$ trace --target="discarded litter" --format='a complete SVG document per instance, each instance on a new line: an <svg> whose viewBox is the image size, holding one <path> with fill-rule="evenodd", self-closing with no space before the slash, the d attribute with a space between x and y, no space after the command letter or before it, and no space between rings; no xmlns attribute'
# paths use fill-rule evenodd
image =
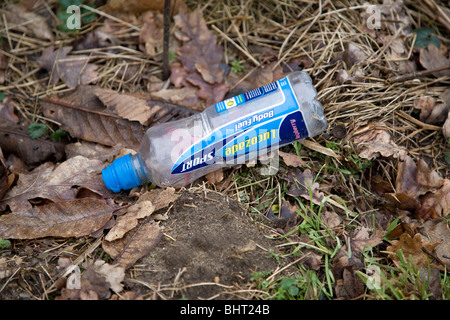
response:
<svg viewBox="0 0 450 320"><path fill-rule="evenodd" d="M108 189L117 192L150 182L162 187L169 186L179 187L184 186L209 173L224 167L231 167L266 154L296 140L315 136L323 132L328 125L323 112L323 108L316 98L317 94L310 77L307 73L299 71L290 74L284 78L210 106L200 113L187 118L154 126L148 129L141 142L139 152L133 156L129 154L117 159L102 172L104 182Z"/></svg>

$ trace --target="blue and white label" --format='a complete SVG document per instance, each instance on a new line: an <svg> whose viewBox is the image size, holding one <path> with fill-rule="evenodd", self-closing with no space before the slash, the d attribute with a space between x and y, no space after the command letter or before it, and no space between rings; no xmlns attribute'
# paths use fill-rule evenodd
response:
<svg viewBox="0 0 450 320"><path fill-rule="evenodd" d="M274 82L267 85L252 90L244 94L241 94L231 98L225 100L215 104L216 111L219 113L237 106L243 104L256 98L258 98L275 91L279 88L277 82Z"/></svg>
<svg viewBox="0 0 450 320"><path fill-rule="evenodd" d="M190 172L216 163L227 163L253 155L265 154L273 148L307 137L308 132L296 98L293 93L288 79L284 78L275 82L219 103L215 105L217 112L221 112L240 105L245 109L245 102L259 97L262 105L265 101L263 97L267 94L280 95L277 99L273 99L269 101L279 101L274 105L269 105L257 111L233 121L215 130L209 135L186 149L176 162L171 171L172 175Z"/></svg>

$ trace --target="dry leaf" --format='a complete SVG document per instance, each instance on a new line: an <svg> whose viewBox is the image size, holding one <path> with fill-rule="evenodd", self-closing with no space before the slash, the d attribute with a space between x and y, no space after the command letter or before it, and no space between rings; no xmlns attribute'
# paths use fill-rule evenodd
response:
<svg viewBox="0 0 450 320"><path fill-rule="evenodd" d="M140 196L138 203L144 201L151 201L151 202L155 208L155 211L157 211L168 206L170 203L174 202L179 198L180 194L176 192L176 189L172 187L170 187L163 189L159 188L151 190L147 192Z"/></svg>
<svg viewBox="0 0 450 320"><path fill-rule="evenodd" d="M0 121L0 146L5 153L14 154L27 164L33 166L52 159L58 161L62 159L64 155L64 144L40 138L36 139L32 139L29 135L25 126L14 123L5 119L6 120Z"/></svg>
<svg viewBox="0 0 450 320"><path fill-rule="evenodd" d="M14 182L15 180L15 174L11 172L10 171L6 166L4 156L1 147L0 148L0 200L2 199L4 194L8 191Z"/></svg>
<svg viewBox="0 0 450 320"><path fill-rule="evenodd" d="M101 177L101 171L104 166L103 162L95 159L91 160L81 156L77 156L67 160L60 164L56 165L48 162L36 168L29 174L21 174L15 187L8 191L3 200L4 203L8 204L14 213L25 212L32 209L32 204L41 203L47 201L57 202L76 199L79 193L87 190L103 197L112 197L113 193L106 188Z"/></svg>
<svg viewBox="0 0 450 320"><path fill-rule="evenodd" d="M291 196L296 197L302 196L306 199L310 200L315 204L319 205L324 197L323 193L319 191L319 185L317 182L313 183L314 178L312 174L311 170L307 169L302 172L297 169L297 170L289 172L287 178L289 187L286 193ZM310 191L312 195L312 199L310 195Z"/></svg>
<svg viewBox="0 0 450 320"><path fill-rule="evenodd" d="M118 265L111 265L102 260L96 260L93 265L88 265L86 269L92 268L99 276L104 278L108 284L110 289L117 293L121 292L123 289L122 281L124 280L125 274L125 269Z"/></svg>
<svg viewBox="0 0 450 320"><path fill-rule="evenodd" d="M6 97L0 104L0 119L3 119L8 120L17 124L19 120L17 116L14 112L14 105L12 102L12 98L10 97Z"/></svg>
<svg viewBox="0 0 450 320"><path fill-rule="evenodd" d="M444 124L442 129L444 137L447 139L450 139L450 110L447 115L447 118Z"/></svg>
<svg viewBox="0 0 450 320"><path fill-rule="evenodd" d="M103 300L111 298L111 290L117 293L123 291L123 286L121 282L124 280L125 275L125 271L123 267L116 265L110 265L101 260L98 260L93 263L88 263L85 267L85 269L82 274L74 274L77 282L76 286L70 284L69 278L66 287L61 290L61 295L56 297L56 300Z"/></svg>
<svg viewBox="0 0 450 320"><path fill-rule="evenodd" d="M4 16L8 24L8 28L21 31L28 34L32 34L40 39L48 40L52 42L54 41L54 36L50 28L47 23L46 19L39 15L33 12L28 10L25 6L20 3L18 4L8 4L6 8L7 11Z"/></svg>
<svg viewBox="0 0 450 320"><path fill-rule="evenodd" d="M178 119L190 116L194 113L191 109L188 109L178 105L169 103L161 99L157 99L154 95L148 95L144 93L121 93L111 90L99 88L93 88L96 95L109 110L123 118L132 121L139 121L143 126L148 126L153 123L157 123L166 122L170 120Z"/></svg>
<svg viewBox="0 0 450 320"><path fill-rule="evenodd" d="M214 184L218 183L222 181L224 177L223 172L223 168L221 168L217 170L209 173L205 176L207 180L210 184Z"/></svg>
<svg viewBox="0 0 450 320"><path fill-rule="evenodd" d="M416 72L416 66L415 62L404 59L408 56L409 51L404 44L403 39L399 37L392 40L393 36L382 36L381 38L384 46L389 45L386 54L386 60L392 65L393 69L397 71L400 74L408 74Z"/></svg>
<svg viewBox="0 0 450 320"><path fill-rule="evenodd" d="M162 235L159 225L151 221L144 221L139 223L139 225L130 231L122 238L111 242L107 241L103 241L102 246L105 251L106 252L115 259L115 264L121 265L127 268L133 265L137 260L146 255L159 243Z"/></svg>
<svg viewBox="0 0 450 320"><path fill-rule="evenodd" d="M420 197L421 207L416 209L414 213L414 216L423 220L439 218L445 216L450 213L450 179L444 179L443 182L442 187L435 192L429 192L423 196Z"/></svg>
<svg viewBox="0 0 450 320"><path fill-rule="evenodd" d="M61 98L57 96L53 96L48 99L43 99L41 103L43 110L45 116L63 124L61 128L69 132L72 137L79 138L84 140L98 143L109 146L115 146L119 145L136 150L139 148L141 139L145 132L145 128L140 123L126 120L114 114L110 113L104 111L105 107L98 98L95 93L96 87L86 86L79 86L74 92L67 96Z"/></svg>
<svg viewBox="0 0 450 320"><path fill-rule="evenodd" d="M437 104L437 100L430 96L422 96L414 102L414 108L421 110L419 118L422 122L433 124L442 124L445 120L450 109L450 103L443 103Z"/></svg>
<svg viewBox="0 0 450 320"><path fill-rule="evenodd" d="M436 171L430 169L424 160L419 159L417 165L416 165L411 157L406 156L404 161L399 163L395 187L397 193L401 193L409 196L412 198L416 198L430 191L434 192L442 186L443 180Z"/></svg>
<svg viewBox="0 0 450 320"><path fill-rule="evenodd" d="M138 219L142 219L146 217L151 215L155 210L155 208L151 201L142 201L131 206L127 209L127 213L118 217L114 226L108 233L104 239L108 241L113 241L122 238L127 232L136 227L138 223Z"/></svg>
<svg viewBox="0 0 450 320"><path fill-rule="evenodd" d="M429 44L426 49L420 47L420 62L423 67L427 70L433 70L446 67L450 67L450 59L446 57L442 51L433 44ZM450 69L446 69L446 70L434 72L433 74L435 77L450 76Z"/></svg>
<svg viewBox="0 0 450 320"><path fill-rule="evenodd" d="M320 217L322 221L327 227L328 229L332 229L337 227L341 224L342 220L342 219L338 214L333 211L325 211Z"/></svg>
<svg viewBox="0 0 450 320"><path fill-rule="evenodd" d="M345 51L343 56L344 60L346 63L348 68L350 68L354 65L361 62L366 59L369 55L355 43L351 42L349 42Z"/></svg>
<svg viewBox="0 0 450 320"><path fill-rule="evenodd" d="M380 122L376 122L368 125L366 128L357 130L358 132L362 131L365 132L355 137L353 141L354 144L359 157L371 160L380 156L387 157L391 156L395 158L404 159L407 154L407 150L404 148L399 146L393 142L385 124Z"/></svg>
<svg viewBox="0 0 450 320"><path fill-rule="evenodd" d="M118 207L107 204L106 201L97 199L75 199L77 200L55 202L29 208L27 211L15 212L0 216L0 238L9 239L33 239L47 237L79 237L89 235L101 228L111 219L113 213Z"/></svg>
<svg viewBox="0 0 450 320"><path fill-rule="evenodd" d="M194 110L202 111L204 108L204 102L203 104L197 95L198 89L193 87L182 87L184 88L167 89L163 89L159 91L152 92L152 96L168 101L172 103L191 108Z"/></svg>
<svg viewBox="0 0 450 320"><path fill-rule="evenodd" d="M436 255L447 267L447 269L450 268L450 231L446 219L442 218L438 218L424 222L424 230L426 235L431 242L437 242L440 244L435 247L435 251Z"/></svg>
<svg viewBox="0 0 450 320"><path fill-rule="evenodd" d="M417 233L412 237L408 234L405 233L401 235L399 240L392 240L391 245L385 249L389 252L388 257L393 260L396 265L400 265L400 261L397 255L398 250L402 249L404 257L409 262L411 256L413 261L412 261L415 266L419 266L424 268L428 268L429 259L422 249L423 248L431 252L440 244L437 242L423 241L421 234ZM430 266L434 267L436 266L432 261Z"/></svg>
<svg viewBox="0 0 450 320"><path fill-rule="evenodd" d="M287 166L296 167L301 167L306 165L306 164L300 157L295 154L283 152L279 150L278 152L279 154L283 159L283 160Z"/></svg>
<svg viewBox="0 0 450 320"><path fill-rule="evenodd" d="M180 13L174 17L175 24L183 35L183 40L185 41L179 50L179 54L178 58L181 62L188 73L193 73L196 71L200 73L205 81L210 84L219 83L223 83L224 77L224 71L220 66L222 59L222 48L217 43L216 35L213 31L209 30L203 17L201 10L197 9L191 13Z"/></svg>
<svg viewBox="0 0 450 320"><path fill-rule="evenodd" d="M368 246L372 248L383 242L384 232L379 229L375 229L370 236L369 233L370 228L362 227L354 236L350 238L351 243L350 247L351 247L352 252L357 252L362 253L366 246Z"/></svg>
<svg viewBox="0 0 450 320"><path fill-rule="evenodd" d="M155 56L162 53L163 49L163 15L160 13L152 11L146 11L142 16L143 25L141 31L139 35L139 42L143 43L144 49L143 51L151 57Z"/></svg>
<svg viewBox="0 0 450 320"><path fill-rule="evenodd" d="M50 84L54 85L61 79L68 87L73 88L77 87L79 84L84 85L95 82L98 76L97 65L89 63L90 57L86 55L68 55L72 50L72 46L65 46L60 49L54 50L53 45L43 50L42 55L37 60L37 61L41 68L46 69L50 74Z"/></svg>

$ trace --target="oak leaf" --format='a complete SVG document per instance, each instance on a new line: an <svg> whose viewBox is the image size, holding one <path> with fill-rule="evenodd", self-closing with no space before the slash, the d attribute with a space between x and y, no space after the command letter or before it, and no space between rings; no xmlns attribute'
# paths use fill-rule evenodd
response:
<svg viewBox="0 0 450 320"><path fill-rule="evenodd" d="M427 70L433 70L447 67L446 70L437 71L432 74L436 77L446 76L450 76L450 68L449 70L450 64L450 58L446 57L443 51L437 48L434 44L430 43L427 48L420 48L420 64Z"/></svg>
<svg viewBox="0 0 450 320"><path fill-rule="evenodd" d="M439 242L424 241L420 233L416 233L413 238L409 234L405 233L400 236L399 240L392 240L391 245L385 249L389 252L388 257L393 260L395 264L399 266L401 262L398 256L398 251L401 249L406 260L406 261L410 261L412 259L413 264L424 268L428 268L429 259L422 249L423 248L430 252L432 252L439 244ZM433 263L431 263L433 267L437 266Z"/></svg>

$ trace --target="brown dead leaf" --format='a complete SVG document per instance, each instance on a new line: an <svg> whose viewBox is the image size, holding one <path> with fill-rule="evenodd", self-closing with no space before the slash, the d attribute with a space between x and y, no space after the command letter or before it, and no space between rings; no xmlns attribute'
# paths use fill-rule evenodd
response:
<svg viewBox="0 0 450 320"><path fill-rule="evenodd" d="M444 137L447 139L450 139L450 110L447 115L447 118L444 124L442 129Z"/></svg>
<svg viewBox="0 0 450 320"><path fill-rule="evenodd" d="M218 169L218 170L208 173L205 177L210 184L216 184L222 181L224 177L223 170L223 168Z"/></svg>
<svg viewBox="0 0 450 320"><path fill-rule="evenodd" d="M368 246L372 248L382 243L384 237L384 233L381 229L376 229L369 235L370 228L362 227L354 236L350 238L351 243L350 247L351 247L352 252L362 253L366 246Z"/></svg>
<svg viewBox="0 0 450 320"><path fill-rule="evenodd" d="M179 198L180 194L176 192L176 189L172 187L169 187L164 189L159 188L148 191L141 195L137 203L144 201L150 201L153 205L155 207L155 211L157 211L168 206L170 203L174 202Z"/></svg>
<svg viewBox="0 0 450 320"><path fill-rule="evenodd" d="M203 17L201 10L198 9L190 13L180 13L174 17L175 24L179 30L183 35L182 39L184 42L180 48L178 58L188 73L199 72L204 80L208 83L212 84L217 83L223 83L224 79L224 71L220 66L222 59L223 51L221 46L217 44L217 38L214 32L209 30Z"/></svg>
<svg viewBox="0 0 450 320"><path fill-rule="evenodd" d="M2 53L0 53L0 84L3 84L5 81L5 73L8 66L8 61L9 63L8 57Z"/></svg>
<svg viewBox="0 0 450 320"><path fill-rule="evenodd" d="M198 89L191 86L192 87L186 87L171 89L163 89L159 91L152 92L152 96L168 101L172 103L180 105L191 108L194 110L198 110L200 111L204 109L204 104L197 95Z"/></svg>
<svg viewBox="0 0 450 320"><path fill-rule="evenodd" d="M414 108L421 110L419 118L422 122L433 124L442 124L445 120L450 109L450 103L443 103L437 104L436 99L430 96L422 96L415 101L414 102Z"/></svg>
<svg viewBox="0 0 450 320"><path fill-rule="evenodd" d="M98 98L95 93L96 86L80 86L72 93L63 97L53 96L47 99L42 99L41 105L45 116L62 123L61 128L69 132L72 137L98 143L109 146L115 146L119 145L137 150L139 147L141 139L145 132L145 128L140 123L124 119L115 114L105 111L105 107Z"/></svg>
<svg viewBox="0 0 450 320"><path fill-rule="evenodd" d="M66 287L61 290L61 295L56 297L56 300L105 300L111 297L111 290L117 293L123 291L123 286L121 282L124 280L125 274L124 268L118 265L112 265L108 264L102 260L98 260L93 263L91 261L85 265L85 269L81 275L78 270L78 274L75 274L77 283L75 286L68 278Z"/></svg>
<svg viewBox="0 0 450 320"><path fill-rule="evenodd" d="M3 119L8 120L17 124L19 120L17 116L14 112L14 105L11 97L6 97L0 104L0 119Z"/></svg>
<svg viewBox="0 0 450 320"><path fill-rule="evenodd" d="M157 12L152 11L148 11L143 14L141 18L143 22L143 26L139 35L139 42L143 44L143 51L151 57L155 56L162 53L163 49L163 29L164 19L162 14Z"/></svg>
<svg viewBox="0 0 450 320"><path fill-rule="evenodd" d="M288 189L287 194L294 197L298 197L300 196L311 201L319 206L324 197L323 193L319 191L319 183L313 183L314 178L312 174L311 170L307 169L303 171L297 169L294 171L290 171L287 176L288 184ZM311 191L312 197L311 199L310 193Z"/></svg>
<svg viewBox="0 0 450 320"><path fill-rule="evenodd" d="M82 156L89 159L96 159L101 161L110 163L113 162L114 158L121 150L120 146L109 147L99 144L86 141L70 143L65 146L65 151L67 159L72 158L76 156Z"/></svg>
<svg viewBox="0 0 450 320"><path fill-rule="evenodd" d="M15 180L15 174L11 172L10 171L6 166L4 156L2 152L2 149L0 147L0 200L2 199L4 194L8 191L14 182Z"/></svg>
<svg viewBox="0 0 450 320"><path fill-rule="evenodd" d="M27 126L17 124L6 119L0 122L0 146L5 153L14 154L27 164L27 165L34 166L48 160L54 160L58 161L62 159L64 155L64 144L41 138L35 139L31 139L27 131Z"/></svg>
<svg viewBox="0 0 450 320"><path fill-rule="evenodd" d="M440 244L435 247L435 251L436 255L447 267L447 269L450 268L450 231L446 219L442 218L438 218L429 220L424 223L424 229L426 237L432 242L437 242Z"/></svg>
<svg viewBox="0 0 450 320"><path fill-rule="evenodd" d="M193 85L198 87L200 89L196 93L197 96L202 99L205 100L207 105L211 105L219 102L225 99L225 96L229 89L229 87L227 84L221 83L210 84L204 81L201 75L197 73L192 73L185 76L186 81Z"/></svg>
<svg viewBox="0 0 450 320"><path fill-rule="evenodd" d="M349 42L343 55L344 60L346 63L348 68L350 68L354 65L359 63L366 59L369 55L366 51L364 51L358 44L351 42Z"/></svg>
<svg viewBox="0 0 450 320"><path fill-rule="evenodd" d="M450 67L450 59L445 55L443 51L438 48L433 44L429 44L427 48L420 48L420 62L423 67L427 70L433 70L442 68L446 67ZM445 70L439 71L433 73L434 77L450 76L450 68Z"/></svg>
<svg viewBox="0 0 450 320"><path fill-rule="evenodd" d="M394 36L381 36L381 41L384 46L389 46L386 52L386 59L393 68L395 70L400 74L408 74L416 72L416 65L414 61L405 60L408 56L409 50L405 45L403 39L399 37L393 39Z"/></svg>
<svg viewBox="0 0 450 320"><path fill-rule="evenodd" d="M136 121L140 122L143 126L148 126L152 116L163 108L162 106L156 106L156 108L151 108L147 101L141 98L134 96L131 94L124 94L120 93L110 90L99 88L95 88L94 91L98 98L102 101L105 106L114 108L114 111L121 117L131 121Z"/></svg>
<svg viewBox="0 0 450 320"><path fill-rule="evenodd" d="M121 238L129 231L138 225L138 220L146 217L151 215L155 211L155 207L151 201L142 201L131 206L127 209L127 213L118 217L114 226L108 233L105 238L106 241L113 241Z"/></svg>
<svg viewBox="0 0 450 320"><path fill-rule="evenodd" d="M84 85L95 82L97 79L98 74L97 69L97 64L89 63L90 57L86 55L68 55L72 50L72 46L66 46L56 50L55 50L53 45L43 50L42 55L37 60L37 61L41 68L46 69L50 74L50 84L55 85L61 79L68 87L73 88L77 87L79 84Z"/></svg>
<svg viewBox="0 0 450 320"><path fill-rule="evenodd" d="M100 277L103 277L108 284L108 287L112 290L117 293L121 292L123 289L122 281L123 281L125 276L125 272L124 268L118 265L111 265L102 260L98 260L91 264L87 264L85 272L91 269Z"/></svg>
<svg viewBox="0 0 450 320"><path fill-rule="evenodd" d="M39 15L33 12L28 10L23 4L19 3L20 4L8 4L6 8L6 12L4 16L7 22L9 29L17 30L25 33L33 35L40 39L47 40L54 42L54 36L50 28L47 23L46 19Z"/></svg>
<svg viewBox="0 0 450 320"><path fill-rule="evenodd" d="M146 255L158 244L162 236L162 235L159 225L153 221L144 219L142 222L139 222L138 226L126 233L124 237L120 239L111 242L107 241L103 241L102 246L105 251L112 257L115 259L115 264L121 265L127 268L133 265L137 260Z"/></svg>
<svg viewBox="0 0 450 320"><path fill-rule="evenodd" d="M176 192L175 188L170 187L165 189L154 189L141 195L136 203L128 208L127 213L118 217L116 224L108 233L103 244L104 248L114 257L120 257L120 263L128 266L133 264L137 259L146 254L159 242L161 236L159 226L153 222L152 218L158 218L152 214L157 211L166 207L171 203L177 200L180 195Z"/></svg>
<svg viewBox="0 0 450 320"><path fill-rule="evenodd" d="M361 129L359 128L349 136L356 136L352 139L359 157L371 160L380 156L387 157L391 157L402 159L404 159L407 154L407 150L404 148L399 146L393 142L385 124L380 122L374 122ZM361 135L357 133L362 132Z"/></svg>
<svg viewBox="0 0 450 320"><path fill-rule="evenodd" d="M430 192L420 197L421 207L416 209L414 212L414 217L419 218L425 220L439 218L445 216L450 213L450 179L444 179L442 187L435 192Z"/></svg>
<svg viewBox="0 0 450 320"><path fill-rule="evenodd" d="M412 198L416 198L430 191L434 192L442 186L443 180L436 171L430 169L423 159L418 159L417 166L411 157L405 156L405 161L399 162L395 188L397 193L402 193Z"/></svg>
<svg viewBox="0 0 450 320"><path fill-rule="evenodd" d="M300 157L295 154L278 151L279 155L283 158L283 160L287 166L296 167L301 167L306 165L306 161L305 163Z"/></svg>
<svg viewBox="0 0 450 320"><path fill-rule="evenodd" d="M11 210L15 213L27 212L33 208L32 204L51 201L57 203L64 201L76 199L84 190L88 190L103 197L112 197L113 193L106 188L101 177L101 171L104 165L102 161L94 159L91 160L81 156L77 156L67 160L62 163L57 165L47 162L33 170L30 174L21 174L15 186L5 194L5 198L1 201L10 206Z"/></svg>
<svg viewBox="0 0 450 320"><path fill-rule="evenodd" d="M324 212L320 217L323 223L325 224L328 229L332 229L337 227L341 224L342 220L342 219L338 214L333 211L328 211L328 210Z"/></svg>
<svg viewBox="0 0 450 320"><path fill-rule="evenodd" d="M391 245L385 249L389 252L388 256L396 265L400 265L400 261L397 254L400 248L403 252L404 257L408 262L411 256L415 266L419 266L424 268L428 268L428 263L430 262L432 267L439 267L435 263L431 262L422 249L423 247L431 253L439 244L439 242L424 241L420 233L416 233L413 238L408 234L405 233L400 236L399 240L392 240Z"/></svg>
<svg viewBox="0 0 450 320"><path fill-rule="evenodd" d="M9 239L33 239L45 237L79 237L89 235L101 228L110 220L117 207L106 203L106 200L94 199L75 199L77 200L55 202L29 208L27 211L20 211L0 216L0 238Z"/></svg>

